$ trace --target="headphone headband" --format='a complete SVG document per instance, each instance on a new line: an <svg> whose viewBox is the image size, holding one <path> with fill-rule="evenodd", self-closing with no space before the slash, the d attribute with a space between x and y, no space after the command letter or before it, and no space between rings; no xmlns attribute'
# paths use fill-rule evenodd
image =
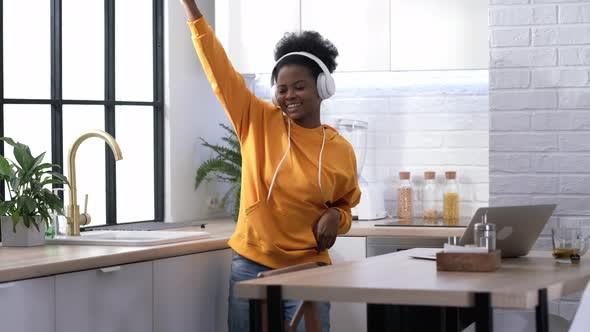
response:
<svg viewBox="0 0 590 332"><path fill-rule="evenodd" d="M317 79L317 86L319 95L322 100L331 97L335 92L335 85L334 80L329 70L325 64L316 56L310 53L301 51L299 52L291 52L286 54L281 57L276 61L271 74L271 87L274 87L275 83L275 70L280 61L289 56L298 55L306 57L314 61L319 66L323 73L320 73Z"/></svg>
<svg viewBox="0 0 590 332"><path fill-rule="evenodd" d="M296 51L298 52L291 52L284 55L277 60L273 68L273 73L277 66L280 62L280 61L289 56L294 55L298 55L306 57L312 60L316 63L317 63L320 68L324 73L327 76L331 76L331 74L329 70L325 64L316 56L310 53L301 51ZM274 85L275 81L274 80L274 74L273 76L271 72L271 85Z"/></svg>

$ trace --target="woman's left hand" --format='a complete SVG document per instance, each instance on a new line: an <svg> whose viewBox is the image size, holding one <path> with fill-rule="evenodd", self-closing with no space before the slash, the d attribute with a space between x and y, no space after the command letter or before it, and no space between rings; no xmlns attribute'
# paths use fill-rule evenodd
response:
<svg viewBox="0 0 590 332"><path fill-rule="evenodd" d="M331 248L334 244L336 240L339 225L341 216L339 210L332 208L328 208L322 215L318 220L313 230L316 239L318 252Z"/></svg>

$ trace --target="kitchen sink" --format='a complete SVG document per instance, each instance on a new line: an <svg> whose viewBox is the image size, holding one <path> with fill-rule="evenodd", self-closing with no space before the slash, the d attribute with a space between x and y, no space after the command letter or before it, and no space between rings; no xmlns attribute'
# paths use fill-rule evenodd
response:
<svg viewBox="0 0 590 332"><path fill-rule="evenodd" d="M209 232L199 231L89 231L82 232L80 236L56 236L55 238L46 240L46 244L61 244L84 245L100 245L123 246L149 246L188 241L198 240L210 237Z"/></svg>

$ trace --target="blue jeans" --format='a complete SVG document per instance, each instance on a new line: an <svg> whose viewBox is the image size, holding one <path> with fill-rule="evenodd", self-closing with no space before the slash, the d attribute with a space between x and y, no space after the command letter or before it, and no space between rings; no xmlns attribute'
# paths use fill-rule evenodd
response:
<svg viewBox="0 0 590 332"><path fill-rule="evenodd" d="M258 273L264 271L271 270L271 268L261 265L246 258L234 252L232 260L230 279L228 318L228 332L242 332L249 331L249 299L237 298L233 295L234 284L238 282L257 278ZM320 302L318 304L321 327L322 332L329 332L330 326L329 312L330 306L330 302ZM290 321L294 315L300 301L296 300L283 300L283 315L284 319ZM297 327L298 332L306 330L303 318Z"/></svg>

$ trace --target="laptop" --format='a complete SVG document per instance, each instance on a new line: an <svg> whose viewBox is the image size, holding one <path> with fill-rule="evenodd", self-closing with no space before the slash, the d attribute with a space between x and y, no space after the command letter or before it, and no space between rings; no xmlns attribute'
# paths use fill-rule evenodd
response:
<svg viewBox="0 0 590 332"><path fill-rule="evenodd" d="M517 257L527 255L539 236L556 207L556 204L548 204L546 205L510 206L496 207L484 207L477 210L459 241L459 245L473 244L474 224L482 222L482 216L487 212L487 222L495 224L496 228L496 248L501 250L503 257Z"/></svg>

